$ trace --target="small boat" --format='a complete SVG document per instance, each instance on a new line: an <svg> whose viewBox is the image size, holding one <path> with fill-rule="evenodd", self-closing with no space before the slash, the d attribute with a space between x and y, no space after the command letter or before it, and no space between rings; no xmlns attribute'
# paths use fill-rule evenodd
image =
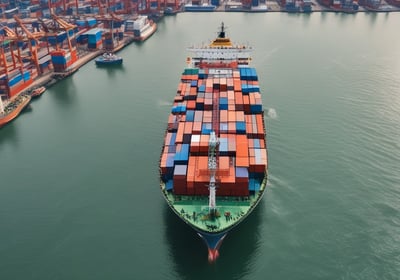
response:
<svg viewBox="0 0 400 280"><path fill-rule="evenodd" d="M164 10L164 15L167 16L171 15L175 15L180 11L171 7L166 7Z"/></svg>
<svg viewBox="0 0 400 280"><path fill-rule="evenodd" d="M31 94L31 97L37 97L41 96L46 89L44 86L40 86L42 87L34 88L36 89L32 90L30 94Z"/></svg>
<svg viewBox="0 0 400 280"><path fill-rule="evenodd" d="M102 66L103 65L121 65L123 61L122 57L120 57L112 53L107 52L102 55L96 58L95 61L96 65Z"/></svg>
<svg viewBox="0 0 400 280"><path fill-rule="evenodd" d="M21 112L29 103L31 99L31 96L26 94L20 94L6 105L7 106L4 106L0 96L0 128L14 119L18 116Z"/></svg>

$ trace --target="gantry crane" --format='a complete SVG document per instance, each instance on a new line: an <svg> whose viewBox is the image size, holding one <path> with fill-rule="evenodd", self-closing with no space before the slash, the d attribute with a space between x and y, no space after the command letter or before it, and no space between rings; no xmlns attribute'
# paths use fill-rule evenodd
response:
<svg viewBox="0 0 400 280"><path fill-rule="evenodd" d="M76 14L78 14L78 10L79 6L78 4L78 0L62 0L63 3L64 13L72 6L75 6L76 10Z"/></svg>
<svg viewBox="0 0 400 280"><path fill-rule="evenodd" d="M107 24L105 26L109 28L109 30L110 30L108 34L110 35L107 39L111 39L112 41L112 45L106 45L105 48L108 51L112 51L118 46L114 46L114 26L115 28L114 22L122 23L123 21L123 19L119 17L115 14L111 12L110 13L103 15L96 16L96 19L105 23ZM108 36L107 34L106 32L106 36Z"/></svg>
<svg viewBox="0 0 400 280"><path fill-rule="evenodd" d="M66 33L68 46L71 53L75 50L75 45L74 47L71 41L71 39L72 39L69 34L69 31L74 30L76 27L76 25L69 23L54 14L52 14L52 17L54 21L58 24L58 29L64 30ZM56 48L58 48L58 45L56 45Z"/></svg>
<svg viewBox="0 0 400 280"><path fill-rule="evenodd" d="M31 60L34 64L38 72L40 72L40 68L39 64L38 53L37 51L39 43L39 39L44 37L45 33L40 31L32 33L26 27L24 23L18 16L14 15L14 18L19 27L21 28L26 35L30 52L31 54L30 58ZM33 46L32 41L36 42Z"/></svg>
<svg viewBox="0 0 400 280"><path fill-rule="evenodd" d="M0 68L1 74L5 73L8 77L10 67L11 69L22 68L23 64L20 50L18 46L18 43L21 39L13 30L6 26L2 27L4 34L2 38L3 44L0 49ZM5 49L6 45L5 42L8 42L9 51L12 64L8 63L7 55ZM17 54L14 52L17 51Z"/></svg>

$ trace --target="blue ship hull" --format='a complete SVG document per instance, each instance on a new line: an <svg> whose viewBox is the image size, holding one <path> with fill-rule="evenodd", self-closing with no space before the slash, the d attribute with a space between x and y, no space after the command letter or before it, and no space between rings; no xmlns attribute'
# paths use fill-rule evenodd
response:
<svg viewBox="0 0 400 280"><path fill-rule="evenodd" d="M197 231L198 235L203 239L207 246L208 250L208 259L210 262L214 262L218 257L219 256L219 252L218 251L221 244L228 232L228 231L216 234L211 234Z"/></svg>
<svg viewBox="0 0 400 280"><path fill-rule="evenodd" d="M122 58L121 59L111 60L106 60L100 59L95 61L96 65L121 65L123 61Z"/></svg>

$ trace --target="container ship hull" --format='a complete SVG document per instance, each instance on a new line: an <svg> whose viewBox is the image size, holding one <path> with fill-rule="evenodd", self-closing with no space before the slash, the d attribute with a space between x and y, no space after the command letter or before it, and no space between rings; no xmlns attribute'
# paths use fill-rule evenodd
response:
<svg viewBox="0 0 400 280"><path fill-rule="evenodd" d="M187 60L188 66L183 72L169 117L160 162L161 190L169 206L183 221L194 229L205 242L208 248L208 257L211 262L217 260L219 247L228 232L243 221L255 208L263 196L267 183L267 147L261 97L256 70L249 66L251 48L243 45L235 46L225 36L223 24L219 36L210 45L188 49L195 54Z"/></svg>

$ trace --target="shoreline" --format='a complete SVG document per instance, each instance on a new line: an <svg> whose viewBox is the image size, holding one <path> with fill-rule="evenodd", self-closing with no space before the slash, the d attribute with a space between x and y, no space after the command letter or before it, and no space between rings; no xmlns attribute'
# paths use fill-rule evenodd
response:
<svg viewBox="0 0 400 280"><path fill-rule="evenodd" d="M323 13L338 13L346 14L369 13L383 13L400 12L400 7L391 6L384 1L382 6L386 7L390 7L390 10L382 9L370 10L360 6L358 10L353 11L337 10L320 5L316 0L312 0L312 11L308 12L302 10L296 11L287 11L275 1L266 1L264 6L267 7L267 10L257 9L253 10L241 8L239 9L229 10L229 5L233 2L225 1L213 11L181 11L177 13L209 13L216 12L220 13L224 12L229 13L277 13L300 14ZM80 68L94 59L106 51L105 49L91 51L84 48L77 48L80 56L74 64L70 66L68 70L64 72L55 72L52 70L47 73L39 75L33 80L31 84L20 92L16 94L9 100L11 101L16 97L23 93L28 93L35 88L42 86L47 88L55 84L59 81L75 73ZM133 36L129 35L125 35L120 44L113 49L114 54L134 42Z"/></svg>
<svg viewBox="0 0 400 280"><path fill-rule="evenodd" d="M80 56L76 62L70 66L68 70L64 72L54 72L54 70L47 73L41 75L34 79L34 81L26 88L14 96L17 96L25 92L28 92L35 88L42 86L47 88L55 84L59 81L64 79L70 76L79 70L83 66L88 63L92 61L98 56L105 52L104 49L92 51L77 48L80 52ZM121 44L114 48L112 52L116 53L132 43L134 38L129 36L124 38L121 42Z"/></svg>

